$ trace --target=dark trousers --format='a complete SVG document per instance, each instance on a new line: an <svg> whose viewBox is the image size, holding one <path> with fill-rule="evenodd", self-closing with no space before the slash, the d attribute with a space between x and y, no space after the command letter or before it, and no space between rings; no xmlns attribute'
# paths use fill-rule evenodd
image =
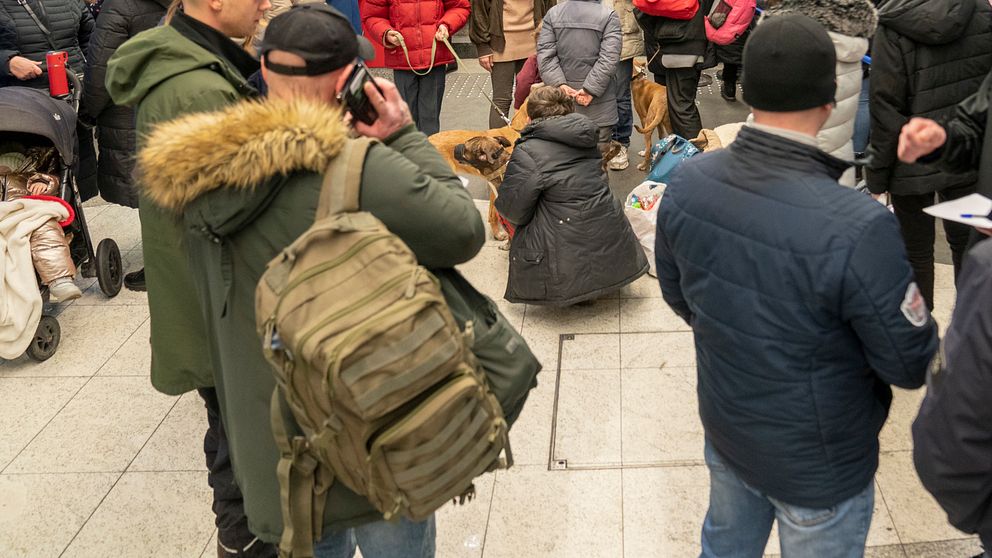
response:
<svg viewBox="0 0 992 558"><path fill-rule="evenodd" d="M445 89L446 71L445 66L436 66L427 75L421 76L409 70L394 70L394 81L401 96L409 106L413 120L419 130L428 136L440 132L440 112Z"/></svg>
<svg viewBox="0 0 992 558"><path fill-rule="evenodd" d="M633 130L633 116L631 96L631 84L633 68L633 58L619 61L617 66L616 79L618 86L617 98L618 120L611 138L628 148Z"/></svg>
<svg viewBox="0 0 992 558"><path fill-rule="evenodd" d="M725 85L724 88L728 91L732 91L736 89L740 66L737 64L724 63L722 73L722 79Z"/></svg>
<svg viewBox="0 0 992 558"><path fill-rule="evenodd" d="M80 201L85 201L99 195L97 180L98 162L94 141L94 128L88 128L80 122L77 126L78 150L78 167L75 176L81 199Z"/></svg>
<svg viewBox="0 0 992 558"><path fill-rule="evenodd" d="M513 89L516 75L522 69L526 59L493 63L491 77L493 92L493 102L508 117L513 98ZM489 125L491 129L503 127L507 125L495 108L490 107Z"/></svg>
<svg viewBox="0 0 992 558"><path fill-rule="evenodd" d="M692 139L698 136L702 128L701 120L696 101L696 96L701 72L693 68L665 68L665 72L661 74L655 74L655 82L666 86L669 115L674 133L686 139Z"/></svg>
<svg viewBox="0 0 992 558"><path fill-rule="evenodd" d="M218 530L218 543L226 552L226 556L234 556L250 558L275 558L278 554L275 546L258 540L249 530L244 510L243 497L234 477L229 451L228 443L221 418L219 403L215 388L202 388L197 391L205 403L207 411L208 429L204 438L204 449L208 474L208 483L213 490L213 510L215 514L215 523Z"/></svg>
<svg viewBox="0 0 992 558"><path fill-rule="evenodd" d="M892 204L899 222L908 257L921 292L927 303L929 309L933 310L934 282L934 264L935 218L923 212L924 208L934 204L935 197L941 202L960 198L975 192L975 185L968 185L920 195L892 195ZM943 224L948 243L951 249L955 280L960 270L962 259L967 247L971 230L970 226L945 220Z"/></svg>

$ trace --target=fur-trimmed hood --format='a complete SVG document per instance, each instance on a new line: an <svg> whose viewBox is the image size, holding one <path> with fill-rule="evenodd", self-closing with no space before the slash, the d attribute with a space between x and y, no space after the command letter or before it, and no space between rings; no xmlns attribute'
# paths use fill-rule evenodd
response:
<svg viewBox="0 0 992 558"><path fill-rule="evenodd" d="M769 13L778 14L795 12L804 14L820 22L828 31L857 38L869 39L874 35L878 20L877 10L869 0L784 0Z"/></svg>
<svg viewBox="0 0 992 558"><path fill-rule="evenodd" d="M263 102L245 101L217 112L192 114L157 126L149 136L138 156L139 181L148 197L163 208L180 211L199 196L219 188L251 189L261 186L272 177L299 171L323 172L347 139L347 129L342 120L340 109L310 101L283 101L272 99Z"/></svg>

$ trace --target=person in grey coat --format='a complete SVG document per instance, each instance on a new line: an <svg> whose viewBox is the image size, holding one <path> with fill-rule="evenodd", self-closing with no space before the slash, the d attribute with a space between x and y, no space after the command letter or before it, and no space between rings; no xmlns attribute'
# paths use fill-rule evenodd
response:
<svg viewBox="0 0 992 558"><path fill-rule="evenodd" d="M599 0L567 0L551 8L545 16L538 40L537 57L539 72L546 85L558 87L577 102L576 112L592 120L598 128L598 143L602 150L609 143L614 127L618 121L616 69L620 59L623 36L619 18L614 11L602 5Z"/></svg>
<svg viewBox="0 0 992 558"><path fill-rule="evenodd" d="M510 249L510 268L505 298L511 302L545 305L566 306L604 296L634 281L648 270L647 260L618 202L611 193L601 154L597 149L598 127L587 117L573 112L573 101L561 89L544 86L532 90L527 109L531 122L522 132L511 157L495 203L498 212L516 228Z"/></svg>

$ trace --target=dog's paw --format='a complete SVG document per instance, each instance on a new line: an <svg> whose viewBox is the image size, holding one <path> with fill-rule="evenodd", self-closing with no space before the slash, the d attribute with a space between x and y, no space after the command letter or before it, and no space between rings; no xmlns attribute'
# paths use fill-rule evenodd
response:
<svg viewBox="0 0 992 558"><path fill-rule="evenodd" d="M500 229L499 231L493 233L494 240L499 241L505 241L509 240L509 234L504 230Z"/></svg>
<svg viewBox="0 0 992 558"><path fill-rule="evenodd" d="M502 251L509 251L511 246L511 243L508 238L506 241L498 246L498 249Z"/></svg>
<svg viewBox="0 0 992 558"><path fill-rule="evenodd" d="M649 166L647 162L648 161L646 161L637 165L638 170L646 172L649 170Z"/></svg>

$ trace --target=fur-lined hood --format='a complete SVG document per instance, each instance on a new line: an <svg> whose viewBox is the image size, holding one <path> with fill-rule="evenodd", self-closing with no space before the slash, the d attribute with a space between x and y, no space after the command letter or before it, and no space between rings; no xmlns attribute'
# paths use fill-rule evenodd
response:
<svg viewBox="0 0 992 558"><path fill-rule="evenodd" d="M218 112L192 114L157 126L147 139L138 157L140 181L146 195L160 206L175 211L180 211L199 196L219 188L251 189L263 185L269 178L301 170L323 172L347 139L347 129L342 120L340 109L310 101L283 101L271 99L263 102L245 101Z"/></svg>
<svg viewBox="0 0 992 558"><path fill-rule="evenodd" d="M769 12L775 14L782 14L792 12L802 13L818 21L829 31L840 34L858 38L869 39L874 35L878 20L877 10L869 0L783 0L779 5Z"/></svg>

